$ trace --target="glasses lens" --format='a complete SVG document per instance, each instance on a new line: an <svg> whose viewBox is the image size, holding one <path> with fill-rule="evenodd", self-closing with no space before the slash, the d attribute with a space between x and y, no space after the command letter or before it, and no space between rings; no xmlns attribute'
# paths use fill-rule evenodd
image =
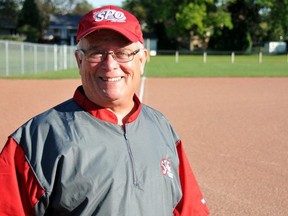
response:
<svg viewBox="0 0 288 216"><path fill-rule="evenodd" d="M97 63L103 61L104 61L105 57L106 59L107 53L105 51L93 50L94 51L89 51L91 52L87 53L87 58L89 62L92 62Z"/></svg>
<svg viewBox="0 0 288 216"><path fill-rule="evenodd" d="M95 63L99 63L105 61L108 55L111 54L114 59L115 60L120 63L123 63L128 62L133 60L135 54L136 54L140 51L138 50L137 50L133 52L131 50L127 49L120 49L118 50L109 52L101 50L88 50L84 52L84 49L82 52L86 55L86 59L88 62Z"/></svg>
<svg viewBox="0 0 288 216"><path fill-rule="evenodd" d="M131 55L131 51L129 50L116 50L118 51L114 51L114 56L113 56L116 61L120 62L124 62L131 61L133 59L133 55Z"/></svg>

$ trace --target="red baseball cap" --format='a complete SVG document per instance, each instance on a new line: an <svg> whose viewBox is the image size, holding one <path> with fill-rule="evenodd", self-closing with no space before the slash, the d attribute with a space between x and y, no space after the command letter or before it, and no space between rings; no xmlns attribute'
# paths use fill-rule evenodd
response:
<svg viewBox="0 0 288 216"><path fill-rule="evenodd" d="M143 34L139 22L135 16L128 12L122 9L112 5L107 5L109 6L104 6L100 8L97 8L89 12L83 16L78 25L76 40L77 42L84 37L96 30L104 29L108 29L113 30L121 34L125 37L132 42L140 41L143 45L144 43Z"/></svg>

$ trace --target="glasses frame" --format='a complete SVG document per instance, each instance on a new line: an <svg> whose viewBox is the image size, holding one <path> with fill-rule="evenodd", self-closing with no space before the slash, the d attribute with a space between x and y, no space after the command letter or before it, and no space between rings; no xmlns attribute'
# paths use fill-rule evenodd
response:
<svg viewBox="0 0 288 216"><path fill-rule="evenodd" d="M78 49L75 51L80 52L85 55L85 60L91 63L100 63L106 61L108 55L112 55L113 59L119 63L126 63L132 61L133 61L135 55L139 53L141 49L141 48L138 49L134 51L129 50L131 49L118 49L113 51L109 51L93 49L88 49L86 50L82 49ZM89 60L89 57L87 57L88 52L93 50L96 51L101 52L102 56L100 61L93 61ZM124 60L118 59L115 53L116 52L120 50L125 50L131 52L128 54L128 58L130 59Z"/></svg>

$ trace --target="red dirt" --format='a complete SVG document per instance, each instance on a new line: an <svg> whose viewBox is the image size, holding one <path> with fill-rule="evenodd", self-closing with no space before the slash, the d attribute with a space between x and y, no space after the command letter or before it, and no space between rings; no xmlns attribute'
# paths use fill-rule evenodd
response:
<svg viewBox="0 0 288 216"><path fill-rule="evenodd" d="M212 215L227 216L260 215L270 215L284 216L288 215L288 168L288 78L233 78L155 79L150 78L146 80L143 102L162 111L170 120L182 138L191 164L204 194ZM41 112L71 97L76 87L80 84L80 80L8 80L0 79L1 90L0 111L0 141L3 145L7 136L28 119Z"/></svg>

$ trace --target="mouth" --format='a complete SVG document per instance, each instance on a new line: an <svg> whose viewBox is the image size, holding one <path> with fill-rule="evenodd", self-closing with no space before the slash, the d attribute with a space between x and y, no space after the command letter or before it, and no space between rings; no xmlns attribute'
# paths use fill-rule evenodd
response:
<svg viewBox="0 0 288 216"><path fill-rule="evenodd" d="M101 80L105 82L118 82L119 81L124 77L122 76L118 77L111 77L113 78L109 77L111 78L107 77L100 77Z"/></svg>

